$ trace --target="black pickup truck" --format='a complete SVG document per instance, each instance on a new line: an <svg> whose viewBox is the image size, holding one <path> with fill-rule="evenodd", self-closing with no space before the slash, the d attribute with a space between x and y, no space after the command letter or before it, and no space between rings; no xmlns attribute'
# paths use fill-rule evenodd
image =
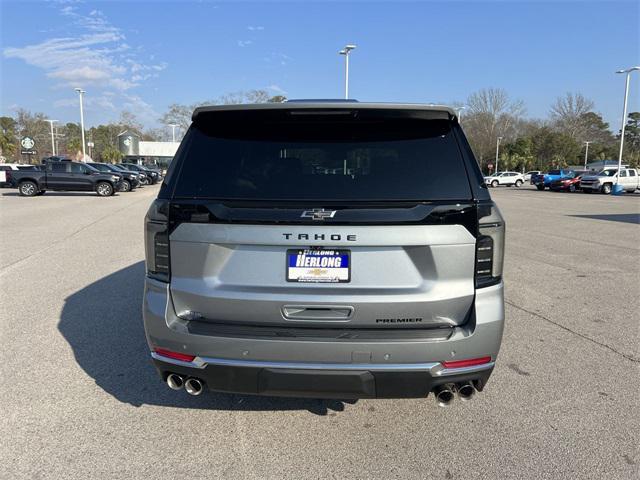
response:
<svg viewBox="0 0 640 480"><path fill-rule="evenodd" d="M42 195L46 190L57 191L94 191L100 196L111 196L119 189L122 181L122 175L114 173L103 173L83 163L67 161L52 161L45 164L43 170L21 171L12 172L11 179L13 187L17 187L21 196L31 196Z"/></svg>

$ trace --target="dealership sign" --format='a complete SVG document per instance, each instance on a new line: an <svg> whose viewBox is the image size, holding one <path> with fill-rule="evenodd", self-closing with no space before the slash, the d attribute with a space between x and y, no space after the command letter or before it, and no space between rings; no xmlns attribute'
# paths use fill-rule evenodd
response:
<svg viewBox="0 0 640 480"><path fill-rule="evenodd" d="M28 136L26 136L21 139L20 144L22 148L21 149L21 154L27 155L31 155L36 154L35 146L35 142L34 139Z"/></svg>

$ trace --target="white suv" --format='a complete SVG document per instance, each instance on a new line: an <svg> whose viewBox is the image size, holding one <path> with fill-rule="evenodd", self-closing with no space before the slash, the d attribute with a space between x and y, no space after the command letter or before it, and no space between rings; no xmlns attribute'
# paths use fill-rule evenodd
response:
<svg viewBox="0 0 640 480"><path fill-rule="evenodd" d="M510 172L498 172L493 175L484 177L485 183L487 186L496 187L503 185L520 187L524 182L524 178L522 174L517 172Z"/></svg>

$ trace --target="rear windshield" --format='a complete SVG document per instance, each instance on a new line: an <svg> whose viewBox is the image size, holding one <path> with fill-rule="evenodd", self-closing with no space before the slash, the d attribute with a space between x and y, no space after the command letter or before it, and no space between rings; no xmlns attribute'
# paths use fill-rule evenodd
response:
<svg viewBox="0 0 640 480"><path fill-rule="evenodd" d="M472 195L463 160L449 119L377 119L369 117L317 118L301 116L282 120L258 122L196 122L191 128L180 155L181 162L174 192L174 197L194 197L247 200L343 200L364 201L387 200L439 200L470 199Z"/></svg>

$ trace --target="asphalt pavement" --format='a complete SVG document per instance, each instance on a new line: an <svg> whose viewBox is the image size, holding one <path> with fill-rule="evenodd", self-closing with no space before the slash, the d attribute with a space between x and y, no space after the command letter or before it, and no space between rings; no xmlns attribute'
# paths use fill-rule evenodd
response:
<svg viewBox="0 0 640 480"><path fill-rule="evenodd" d="M502 350L486 390L469 402L455 401L449 408L439 408L433 399L336 401L270 398L217 394L194 397L170 390L161 382L150 363L141 321L143 275L143 217L158 187L146 188L104 199L91 194L51 193L35 198L18 197L15 190L0 189L0 478L67 479L106 478L128 479L321 479L371 479L638 478L640 460L638 429L640 425L639 392L640 195L612 196L539 192L528 187L491 190L507 221L507 248L505 270L507 318Z"/></svg>

